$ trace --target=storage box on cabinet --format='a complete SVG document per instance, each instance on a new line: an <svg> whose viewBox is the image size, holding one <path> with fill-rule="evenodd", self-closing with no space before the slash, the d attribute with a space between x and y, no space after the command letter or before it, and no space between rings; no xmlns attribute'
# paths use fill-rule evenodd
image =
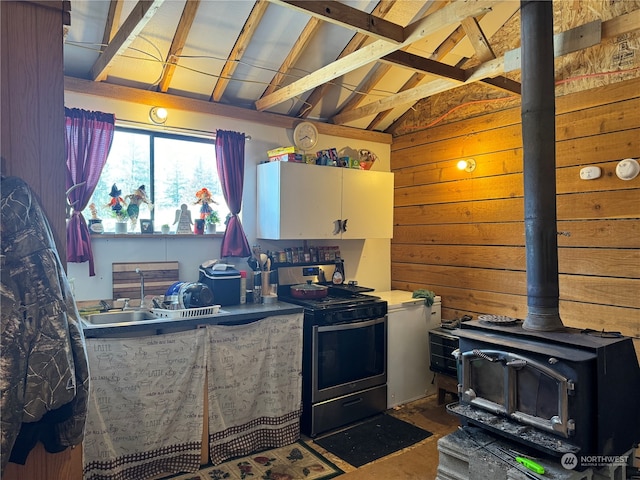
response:
<svg viewBox="0 0 640 480"><path fill-rule="evenodd" d="M320 239L331 238L346 239L391 238L393 227L393 174L389 172L366 171L343 168L283 162L270 162L257 166L257 237L267 239ZM346 230L337 229L336 221L346 221Z"/></svg>

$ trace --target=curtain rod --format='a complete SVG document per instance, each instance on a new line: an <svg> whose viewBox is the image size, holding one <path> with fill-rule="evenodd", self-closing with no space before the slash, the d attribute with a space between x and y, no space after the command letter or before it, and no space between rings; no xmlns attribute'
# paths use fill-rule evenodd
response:
<svg viewBox="0 0 640 480"><path fill-rule="evenodd" d="M116 119L115 124L118 126L138 128L149 130L171 133L183 133L215 140L216 136L215 132L203 130L193 129L182 127L174 127L162 125L157 125L144 122ZM245 135L245 140L251 140L251 136Z"/></svg>

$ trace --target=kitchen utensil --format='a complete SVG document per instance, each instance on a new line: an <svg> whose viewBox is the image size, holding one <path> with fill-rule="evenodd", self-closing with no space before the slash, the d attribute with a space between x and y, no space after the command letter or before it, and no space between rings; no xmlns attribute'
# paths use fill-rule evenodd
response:
<svg viewBox="0 0 640 480"><path fill-rule="evenodd" d="M255 257L251 256L247 261L248 266L250 267L252 271L255 271L260 270L259 264L257 259Z"/></svg>
<svg viewBox="0 0 640 480"><path fill-rule="evenodd" d="M308 299L312 299L323 298L327 296L328 292L328 287L323 285L313 284L309 281L305 284L292 285L290 288L291 294L294 298Z"/></svg>
<svg viewBox="0 0 640 480"><path fill-rule="evenodd" d="M268 258L268 256L264 253L260 253L260 258L259 258L261 269L264 271L266 271L266 265Z"/></svg>

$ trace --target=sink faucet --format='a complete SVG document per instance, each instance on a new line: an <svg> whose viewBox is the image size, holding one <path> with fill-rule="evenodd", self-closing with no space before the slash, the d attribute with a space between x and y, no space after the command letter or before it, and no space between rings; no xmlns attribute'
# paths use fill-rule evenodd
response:
<svg viewBox="0 0 640 480"><path fill-rule="evenodd" d="M137 267L135 271L139 276L140 274L140 291L141 293L140 308L145 308L145 301L144 296L145 298L144 285L144 275L142 271L138 268Z"/></svg>

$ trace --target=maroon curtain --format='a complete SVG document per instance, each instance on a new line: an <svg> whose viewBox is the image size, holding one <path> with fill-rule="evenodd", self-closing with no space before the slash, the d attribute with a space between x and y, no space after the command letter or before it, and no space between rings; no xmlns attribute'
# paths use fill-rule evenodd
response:
<svg viewBox="0 0 640 480"><path fill-rule="evenodd" d="M227 224L226 230L223 236L220 257L226 257L230 256L239 257L248 256L252 253L238 215L241 209L244 177L245 149L245 134L236 132L217 130L216 135L216 158L218 174L221 184L224 197L230 211L231 216Z"/></svg>
<svg viewBox="0 0 640 480"><path fill-rule="evenodd" d="M95 277L94 262L90 236L86 221L81 212L86 208L98 182L113 140L115 118L113 114L65 108L65 122L66 160L67 170L66 179L67 199L73 208L71 216L68 221L66 229L67 243L67 261L73 263L80 263L89 262L89 275Z"/></svg>

